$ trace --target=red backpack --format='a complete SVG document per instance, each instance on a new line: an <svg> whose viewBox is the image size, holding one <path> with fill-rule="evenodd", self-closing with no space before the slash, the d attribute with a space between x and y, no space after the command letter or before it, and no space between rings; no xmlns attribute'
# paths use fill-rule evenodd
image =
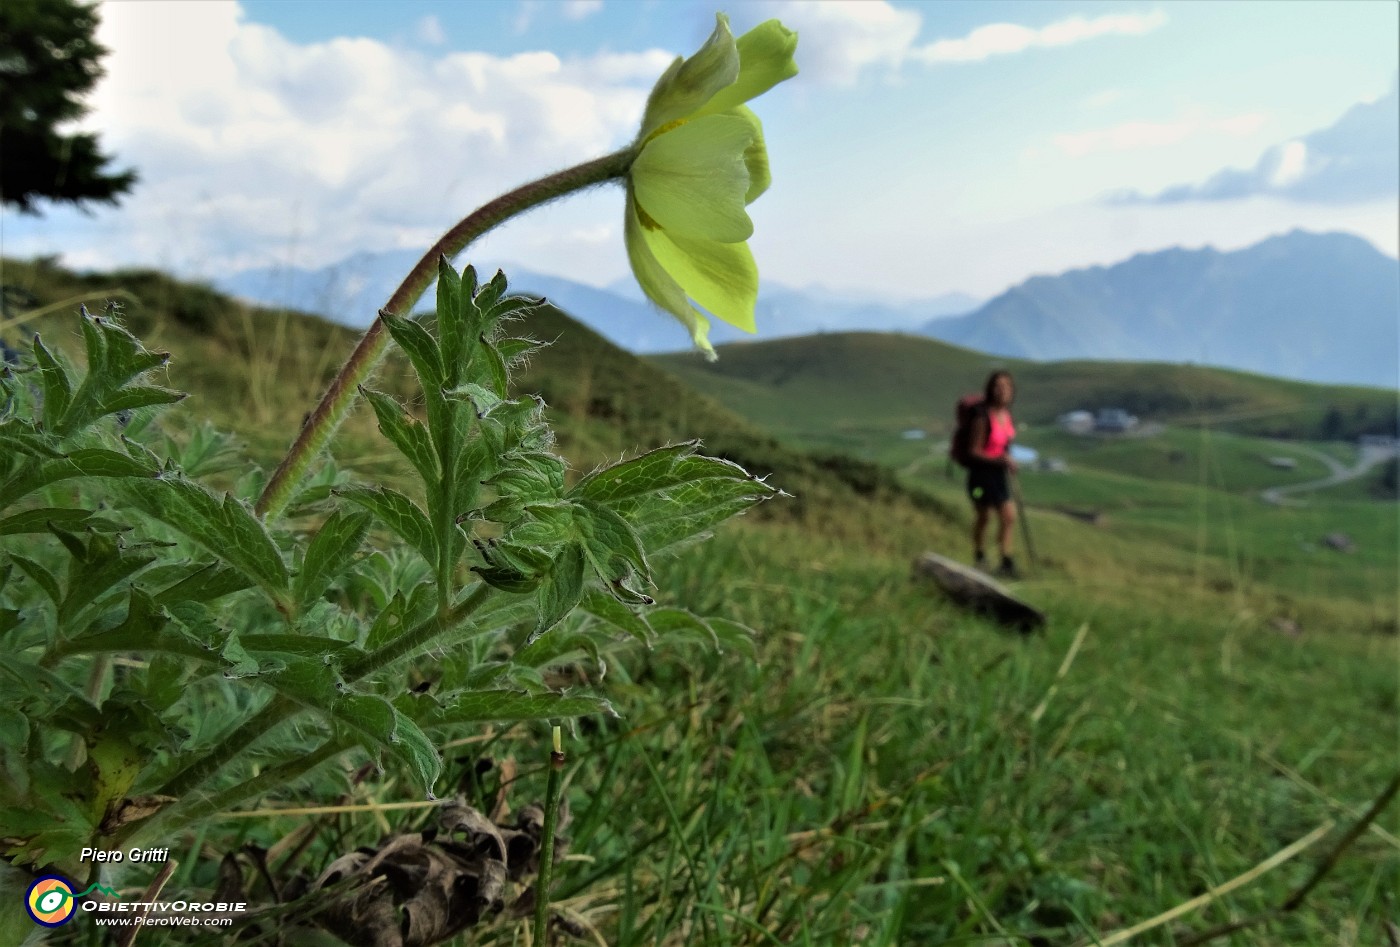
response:
<svg viewBox="0 0 1400 947"><path fill-rule="evenodd" d="M950 459L961 466L968 467L971 462L971 444L973 433L973 425L976 418L985 412L985 396L981 393L966 394L957 401L955 408L955 426L950 440L949 453Z"/></svg>

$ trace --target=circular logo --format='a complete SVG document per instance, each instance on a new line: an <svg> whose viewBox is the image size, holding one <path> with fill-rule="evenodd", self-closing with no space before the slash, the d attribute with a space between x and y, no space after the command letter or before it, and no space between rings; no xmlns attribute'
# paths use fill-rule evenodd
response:
<svg viewBox="0 0 1400 947"><path fill-rule="evenodd" d="M35 881L28 890L26 898L26 907L31 918L38 924L48 927L59 927L71 919L76 910L74 894L68 881L60 876L45 876Z"/></svg>

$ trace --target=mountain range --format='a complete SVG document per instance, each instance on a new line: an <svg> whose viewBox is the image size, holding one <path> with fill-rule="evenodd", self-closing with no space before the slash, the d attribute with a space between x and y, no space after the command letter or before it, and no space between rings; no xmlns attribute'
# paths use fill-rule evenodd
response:
<svg viewBox="0 0 1400 947"><path fill-rule="evenodd" d="M1400 366L1400 262L1349 234L1294 231L1236 251L1173 248L1138 255L1117 264L1033 277L984 302L960 292L917 301L896 301L764 283L755 312L762 339L856 330L921 334L990 354L1037 360L1089 359L1200 363L1310 381L1396 387ZM417 259L419 250L360 253L321 269L273 267L240 271L216 282L217 289L254 302L319 314L349 325L366 325ZM629 278L601 288L507 264L512 290L542 295L615 344L635 353L677 352L690 344L684 328L655 310ZM754 338L715 319L711 339L717 344Z"/></svg>
<svg viewBox="0 0 1400 947"><path fill-rule="evenodd" d="M216 289L252 302L316 314L348 325L365 326L422 254L417 249L355 254L337 263L316 270L283 266L244 270L215 281ZM781 338L858 329L917 333L928 320L971 312L983 300L957 292L907 303L846 296L823 290L800 290L766 282L761 289L755 314L762 338ZM499 264L508 277L512 291L543 296L615 344L636 354L649 354L689 349L689 334L676 320L660 315L629 276L602 288L508 264ZM709 339L716 344L753 339L750 335L714 319ZM478 270L490 273L498 266L477 264Z"/></svg>
<svg viewBox="0 0 1400 947"><path fill-rule="evenodd" d="M1309 381L1395 387L1400 366L1400 261L1385 255L1363 239L1343 233L1316 234L1297 230L1233 252L1176 248L1138 255L1110 267L1100 266L1027 279L963 317L926 322L922 331L939 339L992 354L1039 360L1084 359L1199 363Z"/></svg>

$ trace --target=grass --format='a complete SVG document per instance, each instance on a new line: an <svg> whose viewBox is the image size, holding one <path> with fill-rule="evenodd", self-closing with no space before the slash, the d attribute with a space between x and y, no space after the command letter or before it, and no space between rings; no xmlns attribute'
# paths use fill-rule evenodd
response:
<svg viewBox="0 0 1400 947"><path fill-rule="evenodd" d="M806 402L797 415L746 374L747 347L724 351L713 399L547 311L524 328L557 344L536 357L521 384L546 395L574 466L695 435L792 492L659 568L661 602L734 618L755 629L755 655L675 642L613 656L603 686L621 719L585 721L566 741L571 855L556 871L555 900L588 940L616 945L1088 944L1217 889L1333 820L1338 828L1290 860L1132 942L1161 944L1281 905L1393 774L1397 686L1395 506L1315 496L1308 507L1270 510L1252 497L1258 487L1316 473L1304 451L1293 475L1266 467L1259 455L1290 451L1232 431L1183 426L1155 442L1040 442L1070 452L1072 475L1023 475L1040 565L1018 590L1051 616L1043 637L1009 637L910 578L910 561L925 549L965 556L966 502L926 443L899 440L900 423L862 430L889 392L820 391L840 367L792 350L788 388ZM351 341L349 332L301 316L250 311L148 275L133 322L175 353L170 381L195 393L173 416L178 431L206 417L239 431L266 462L279 454L314 391ZM1357 841L1297 912L1232 935L1229 944L1381 944L1400 878L1400 831L1393 810ZM423 814L394 810L232 822L180 841L182 895L214 888L220 857L247 843L286 850L292 829L315 828L301 861L309 869L388 830L425 824ZM465 775L482 759L517 761L516 802L543 794L546 729L466 732L450 764ZM337 457L364 476L392 481L397 473L369 419L358 412L336 446ZM986 368L983 360L945 348L914 401L938 412ZM25 271L43 303L83 289L80 280L52 269ZM881 463L810 455L792 445L859 450L879 437L890 446ZM1225 374L1234 389L1310 398L1313 388ZM406 798L403 786L371 779L346 801L390 804ZM1351 556L1302 548L1334 528L1354 535L1360 550ZM472 942L522 943L521 922L501 917ZM1053 512L1057 505L1105 510L1098 527ZM886 343L859 337L837 354L871 359ZM845 428L807 440L825 410ZM42 326L48 339L72 331L57 319ZM1296 637L1274 623L1287 617L1302 626ZM398 385L392 360L377 385Z"/></svg>
<svg viewBox="0 0 1400 947"><path fill-rule="evenodd" d="M1331 818L1345 821L1389 775L1370 738L1394 715L1393 640L1357 632L1295 640L1246 634L1213 611L1152 616L1112 598L1063 592L1052 605L1052 630L1042 639L1010 639L951 610L932 591L910 584L903 557L817 542L803 531L772 525L733 531L672 568L668 590L679 600L726 605L730 613L762 629L758 667L736 656L656 654L628 667L630 679L614 686L629 708L621 725L586 735L571 782L580 819L576 844L597 859L566 894L621 944L942 943L959 941L1068 943L1153 915L1240 874ZM1347 919L1375 932L1384 913L1383 883L1396 869L1394 843L1372 832L1306 910L1255 936L1262 943L1336 943ZM1280 904L1310 864L1303 859L1211 905L1190 921L1203 926ZM1084 645L1057 690L1045 701L1063 656L1084 623ZM1319 665L1350 684L1346 692L1314 693Z"/></svg>

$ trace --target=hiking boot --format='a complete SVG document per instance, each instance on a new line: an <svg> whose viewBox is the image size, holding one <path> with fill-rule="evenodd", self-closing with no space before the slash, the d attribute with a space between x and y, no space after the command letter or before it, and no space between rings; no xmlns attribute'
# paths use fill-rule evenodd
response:
<svg viewBox="0 0 1400 947"><path fill-rule="evenodd" d="M1003 557L1000 565L996 572L996 576L1007 579L1019 579L1021 576L1015 565L1014 561L1009 557Z"/></svg>
<svg viewBox="0 0 1400 947"><path fill-rule="evenodd" d="M974 566L977 570L985 572L987 569L987 558L985 552L979 550L975 552Z"/></svg>

